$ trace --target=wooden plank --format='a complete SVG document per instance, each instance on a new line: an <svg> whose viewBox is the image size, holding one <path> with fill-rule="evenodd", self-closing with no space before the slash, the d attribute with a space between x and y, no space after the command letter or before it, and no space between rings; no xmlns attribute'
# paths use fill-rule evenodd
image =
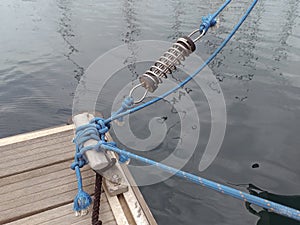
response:
<svg viewBox="0 0 300 225"><path fill-rule="evenodd" d="M30 154L26 155L26 153L20 152L22 153L8 156L3 156L3 161L0 165L0 169L8 168L17 166L22 165L26 163L30 163L34 166L36 162L45 158L49 158L54 156L56 155L60 155L60 159L66 159L70 158L70 156L74 155L74 147L75 146L70 143L62 142L63 143L58 143L37 149L36 153L34 154ZM41 152L37 151L41 148ZM68 153L72 153L72 155L70 154L66 154ZM46 149L48 150L43 150Z"/></svg>
<svg viewBox="0 0 300 225"><path fill-rule="evenodd" d="M81 221L73 224L71 225L91 225L91 221L89 220L87 221L83 221L83 224ZM107 221L102 224L104 225L119 225L114 221L108 221L110 222Z"/></svg>
<svg viewBox="0 0 300 225"><path fill-rule="evenodd" d="M80 218L76 218L72 210L73 199L77 192L77 185L74 172L69 168L74 155L74 146L71 142L73 135L73 126L62 127L20 135L0 140L0 151L2 155L0 167L0 176L3 176L0 180L0 196L1 200L0 207L0 224L11 222L10 224L35 224L51 224L70 224L71 220L73 225L78 222L81 224L90 224L90 216ZM101 203L100 215L105 223L116 224L115 220L104 194ZM94 189L94 172L87 167L82 170L83 183L86 191L92 194Z"/></svg>
<svg viewBox="0 0 300 225"><path fill-rule="evenodd" d="M87 217L77 218L73 219L72 223L69 223L69 220L63 220L55 221L51 221L51 223L42 223L45 224L50 225L65 224L69 224L76 225L74 224L83 225L91 225L91 220L90 216L85 216ZM99 218L102 222L103 225L107 225L112 224L117 225L117 223L115 221L114 215L113 215L112 211L108 211L101 214L100 214Z"/></svg>
<svg viewBox="0 0 300 225"><path fill-rule="evenodd" d="M33 225L48 224L46 225L55 224L53 225L62 224L80 224L85 225L91 224L91 213L87 216L83 217L75 217L74 213L72 209L73 205L72 203L63 206L40 213L6 224L9 225ZM103 223L104 224L108 224L115 225L116 223L109 204L104 193L102 193L101 199L100 210L100 214L99 216Z"/></svg>
<svg viewBox="0 0 300 225"><path fill-rule="evenodd" d="M18 198L20 200L28 198L32 198L31 195L36 195L37 193L41 195L43 191L51 192L53 188L59 187L67 184L74 183L75 175L71 173L67 170L62 170L64 171L59 171L45 176L29 179L25 181L16 183L12 185L7 185L2 187L0 191L1 193L1 199L2 203ZM91 178L94 179L94 173L90 170L85 170L82 174L86 181ZM76 182L73 187L76 188ZM46 197L46 194L41 196ZM11 194L13 190L13 195ZM25 202L29 202L29 200ZM9 204L8 202L6 206Z"/></svg>
<svg viewBox="0 0 300 225"><path fill-rule="evenodd" d="M1 200L0 207L0 224L8 223L17 225L22 224L34 225L41 224L91 224L91 215L80 218L74 216L72 212L72 205L73 199L77 192L76 179L73 171L69 169L74 153L74 146L71 142L73 135L73 125L65 126L26 134L18 135L14 137L6 138L0 140L0 152L3 152L0 162L0 196ZM104 224L114 225L117 224L122 225L131 224L144 225L148 224L155 225L156 223L140 192L135 192L135 187L130 187L128 192L117 196L111 197L106 194L102 196L101 203L100 216ZM93 193L94 187L94 173L86 166L82 171L85 190L89 193ZM151 215L154 222L151 222ZM118 168L121 168L118 163Z"/></svg>
<svg viewBox="0 0 300 225"><path fill-rule="evenodd" d="M111 207L113 213L115 217L116 223L119 225L129 225L125 214L119 201L117 196L111 196L105 192L106 196ZM105 191L105 186L104 189Z"/></svg>
<svg viewBox="0 0 300 225"><path fill-rule="evenodd" d="M10 221L30 215L45 211L49 209L55 208L72 202L75 195L76 195L77 191L76 182L73 175L70 179L61 178L61 179L50 181L53 183L51 187L41 190L35 191L40 184L30 187L25 191L26 195L18 198L14 198L14 192L10 193L3 193L0 197L7 201L1 202L0 219L0 224L4 222ZM92 193L94 188L94 177L87 177L84 181L84 188L88 193ZM20 192L16 194L23 194ZM83 174L84 176L87 174Z"/></svg>
<svg viewBox="0 0 300 225"><path fill-rule="evenodd" d="M2 154L0 166L0 178L1 178L17 174L22 172L23 173L28 171L63 162L70 161L74 156L74 146L71 142L71 138L72 130L68 130L68 135L55 139L45 140L44 141L45 137L40 137L44 139L40 143L38 138L34 139L36 142L32 144L29 143L28 145L23 144L18 147L14 147L14 143L10 145L11 150L7 150L6 152L11 154ZM0 152L2 152L2 147L0 147ZM23 142L17 142L18 145ZM61 129L65 132L65 129ZM37 132L38 135L41 132ZM15 139L10 139L15 141ZM70 126L67 127L70 128ZM32 135L29 136L32 137Z"/></svg>
<svg viewBox="0 0 300 225"><path fill-rule="evenodd" d="M65 131L69 131L74 129L74 125L72 124L73 125L68 125L45 129L28 133L17 135L5 138L0 139L0 146L6 146L8 145L26 141L42 137L47 137L50 135L60 133Z"/></svg>
<svg viewBox="0 0 300 225"><path fill-rule="evenodd" d="M73 158L73 154L72 151L70 151L66 153L67 154L62 153L58 155L54 155L50 157L43 158L37 161L33 162L29 162L22 164L18 165L20 166L16 166L5 168L0 170L0 178L1 178L17 174L22 172L26 172L34 169L38 169L46 166L55 164L63 162L68 161Z"/></svg>
<svg viewBox="0 0 300 225"><path fill-rule="evenodd" d="M83 224L80 222L78 222L71 225L92 225L91 224L91 222L89 221L87 221ZM110 221L108 222L104 222L103 225L119 225L114 221Z"/></svg>
<svg viewBox="0 0 300 225"><path fill-rule="evenodd" d="M58 207L71 202L77 192L77 186L74 172L70 170L70 166L74 153L74 147L70 141L70 133L60 139L61 143L51 144L43 137L42 143L36 141L31 147L34 145L36 149L42 151L28 157L25 154L33 152L29 151L25 153L21 151L21 157L15 156L16 160L7 160L8 157L3 157L6 161L0 167L0 175L5 177L0 180L1 184L0 193L1 202L0 217L0 222L10 221L21 218L50 209ZM94 172L85 167L82 174L87 191L93 193L94 177ZM55 138L50 141L55 143ZM23 144L18 147L23 149ZM12 149L14 144L10 144ZM42 147L37 147L41 143ZM65 146L62 144L69 143ZM22 142L16 142L19 144Z"/></svg>
<svg viewBox="0 0 300 225"><path fill-rule="evenodd" d="M15 190L13 193L9 191L9 188L3 187L1 189L2 194L0 196L2 205L1 209L3 211L14 207L18 207L25 204L35 204L35 201L41 200L50 197L54 196L58 194L62 194L66 192L66 190L70 191L72 190L76 191L78 185L74 181L74 175L69 176L57 178L58 179L53 179L46 182L40 184L36 184L31 186L30 181L20 182L19 185L19 189ZM91 171L86 171L82 175L85 179L84 185L89 185L93 184L94 174L91 174ZM9 201L16 198L17 196L18 202L14 201ZM1 214L0 217L1 219Z"/></svg>
<svg viewBox="0 0 300 225"><path fill-rule="evenodd" d="M44 167L34 170L11 176L0 179L0 187L4 187L2 186L7 185L18 183L16 184L19 185L18 182L33 178L38 177L47 177L48 174L58 171L62 171L69 167L70 167L71 163L72 163L73 159L68 161L60 163L61 164L56 164ZM67 170L71 173L73 171L69 170ZM0 189L1 191L2 189L2 188Z"/></svg>
<svg viewBox="0 0 300 225"><path fill-rule="evenodd" d="M40 224L47 224L51 223L62 224L72 224L76 222L81 222L87 219L89 220L91 219L91 215L84 217L76 217L72 209L73 205L72 203L66 205L50 210L37 214L9 223L10 224L18 225L25 224L35 225ZM109 221L110 221L115 218L113 217L112 212L108 203L106 199L106 203L105 201L101 201L101 205L100 216L102 220ZM62 223L65 222L68 221L68 223Z"/></svg>
<svg viewBox="0 0 300 225"><path fill-rule="evenodd" d="M136 222L136 217L135 219L132 212L131 212L126 200L124 197L124 194L121 194L117 196L119 201L121 205L127 220L130 225L139 225ZM144 225L144 223L141 223L141 225L143 224Z"/></svg>
<svg viewBox="0 0 300 225"><path fill-rule="evenodd" d="M69 132L64 132L64 134L58 135L60 134L53 135L48 137L43 137L34 139L30 141L22 142L17 143L6 146L0 146L2 156L7 156L17 154L26 153L24 154L29 154L33 151L43 147L53 145L51 144L63 143L68 144L66 143L73 144L72 141L74 135L72 131L67 131ZM42 149L46 150L47 148ZM40 152L42 152L41 148Z"/></svg>

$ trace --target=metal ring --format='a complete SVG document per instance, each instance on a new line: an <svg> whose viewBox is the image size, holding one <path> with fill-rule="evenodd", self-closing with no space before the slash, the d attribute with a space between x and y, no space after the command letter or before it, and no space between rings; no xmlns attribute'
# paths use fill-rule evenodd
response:
<svg viewBox="0 0 300 225"><path fill-rule="evenodd" d="M195 33L199 32L200 34L196 39L193 40L193 42L196 42L197 41L205 35L206 31L204 30L201 32L201 34L199 29L197 29L195 30L188 35L188 37L190 37L194 35Z"/></svg>
<svg viewBox="0 0 300 225"><path fill-rule="evenodd" d="M134 104L139 104L140 103L144 100L148 93L148 89L147 88L144 94L139 100L135 101L134 100ZM143 83L141 83L137 85L132 88L129 94L129 97L132 97L133 92L139 87L143 85Z"/></svg>

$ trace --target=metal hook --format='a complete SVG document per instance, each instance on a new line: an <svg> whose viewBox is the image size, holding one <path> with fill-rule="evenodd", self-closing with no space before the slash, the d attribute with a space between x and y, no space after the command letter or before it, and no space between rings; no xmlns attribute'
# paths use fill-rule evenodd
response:
<svg viewBox="0 0 300 225"><path fill-rule="evenodd" d="M139 100L135 101L134 100L134 104L136 104L140 103L144 100L148 93L148 89L146 89L144 94ZM141 83L137 85L132 88L129 94L129 97L132 97L133 92L139 87L143 85L143 83Z"/></svg>
<svg viewBox="0 0 300 225"><path fill-rule="evenodd" d="M206 32L204 29L201 33L199 29L197 29L195 30L188 35L188 37L190 37L194 35L195 33L199 32L200 34L197 38L193 40L194 43L204 36Z"/></svg>

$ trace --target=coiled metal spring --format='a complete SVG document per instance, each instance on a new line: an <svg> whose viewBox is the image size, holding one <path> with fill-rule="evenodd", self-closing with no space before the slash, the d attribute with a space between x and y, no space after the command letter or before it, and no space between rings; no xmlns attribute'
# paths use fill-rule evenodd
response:
<svg viewBox="0 0 300 225"><path fill-rule="evenodd" d="M196 48L195 43L198 40L206 33L204 32L200 33L200 34L196 39L192 40L191 36L200 31L195 29L189 36L185 36L181 37L151 66L149 70L147 70L144 74L139 77L140 84L137 85L130 90L129 96L132 97L133 92L140 86L144 87L146 90L143 96L137 101L135 101L135 105L136 104L142 101L146 96L149 92L153 92L157 89L159 84L163 82L161 78L167 78L169 74L176 70L177 66L181 64L181 62L193 52L194 52Z"/></svg>
<svg viewBox="0 0 300 225"><path fill-rule="evenodd" d="M168 74L172 74L172 72L176 70L176 66L180 65L182 61L184 61L186 57L190 55L195 49L195 45L193 41L188 37L180 37L174 45L166 51L144 74L139 77L140 82L142 86L148 90L148 91L153 92L157 89L158 85L162 82L161 78L167 78Z"/></svg>

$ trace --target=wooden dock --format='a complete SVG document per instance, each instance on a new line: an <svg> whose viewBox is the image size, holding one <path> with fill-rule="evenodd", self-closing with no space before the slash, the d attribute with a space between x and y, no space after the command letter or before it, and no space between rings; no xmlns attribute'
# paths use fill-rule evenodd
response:
<svg viewBox="0 0 300 225"><path fill-rule="evenodd" d="M73 210L73 199L77 192L77 186L75 174L70 168L74 155L74 145L72 142L74 135L74 125L67 125L59 127L18 135L11 137L0 139L0 200L0 224L21 225L53 224L72 225L78 224L83 225L91 224L91 212L87 216L79 217L75 217ZM104 190L101 198L100 219L106 225L155 225L157 224L138 188L134 186L134 182L126 166L122 164L121 168L129 184L129 190L122 194L115 196L111 196ZM85 191L92 195L94 190L95 174L87 165L83 170L82 174Z"/></svg>

